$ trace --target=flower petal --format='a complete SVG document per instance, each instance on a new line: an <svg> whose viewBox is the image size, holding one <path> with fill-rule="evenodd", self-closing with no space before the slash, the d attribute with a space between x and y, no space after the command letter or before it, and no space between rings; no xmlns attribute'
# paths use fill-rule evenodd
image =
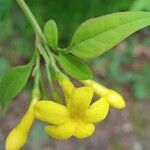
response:
<svg viewBox="0 0 150 150"><path fill-rule="evenodd" d="M68 122L64 124L59 126L51 125L53 126L46 126L45 128L45 132L50 136L56 139L60 139L61 140L70 138L73 134L74 133L76 124L73 122Z"/></svg>
<svg viewBox="0 0 150 150"><path fill-rule="evenodd" d="M88 122L92 122L93 123L102 121L107 116L109 108L109 104L106 98L104 97L100 99L93 103L89 108L86 113L87 119Z"/></svg>
<svg viewBox="0 0 150 150"><path fill-rule="evenodd" d="M72 91L75 87L74 86L70 80L63 80L61 84L61 86L63 90L65 97L66 103L68 106L68 102L69 103Z"/></svg>
<svg viewBox="0 0 150 150"><path fill-rule="evenodd" d="M95 130L95 126L94 125L90 123L91 124L80 123L82 124L78 124L80 125L75 129L77 130L73 133L73 137L74 136L81 139L81 138L85 138L93 134L94 130Z"/></svg>
<svg viewBox="0 0 150 150"><path fill-rule="evenodd" d="M63 124L68 118L69 117L69 113L67 109L64 105L58 104L52 101L49 101L44 100L37 102L35 105L34 110L34 114L35 118L39 119L39 120L51 123L57 125Z"/></svg>
<svg viewBox="0 0 150 150"><path fill-rule="evenodd" d="M89 106L91 102L93 95L94 91L92 90L94 89L88 86L83 86L85 87L76 88L72 91L71 100L68 106L69 107L71 111L76 111L80 112L78 111L82 112L86 110Z"/></svg>
<svg viewBox="0 0 150 150"><path fill-rule="evenodd" d="M67 95L69 98L71 95L71 93L74 88L74 86L70 80L63 80L61 84L61 86L66 96Z"/></svg>

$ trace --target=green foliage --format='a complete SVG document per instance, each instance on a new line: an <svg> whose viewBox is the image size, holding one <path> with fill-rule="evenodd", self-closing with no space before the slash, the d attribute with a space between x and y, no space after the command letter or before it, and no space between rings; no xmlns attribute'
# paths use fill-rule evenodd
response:
<svg viewBox="0 0 150 150"><path fill-rule="evenodd" d="M148 0L134 0L133 4L132 4L130 9L133 10L145 10L149 11L150 9L150 1Z"/></svg>
<svg viewBox="0 0 150 150"><path fill-rule="evenodd" d="M124 12L120 13L115 13L96 18L88 20L82 24L80 26L75 33L69 48L68 48L70 52L76 56L77 56L84 59L88 59L96 57L102 54L108 50L113 47L127 37L138 30L147 26L150 25L150 13L144 12Z"/></svg>
<svg viewBox="0 0 150 150"><path fill-rule="evenodd" d="M37 0L32 0L27 2L33 13L42 26L44 26L45 22L50 19L53 18L57 21L60 32L60 44L64 46L67 44L77 26L82 22L92 17L99 16L110 13L119 11L136 10L149 10L149 0L123 0L120 2L114 3L114 0L105 0L107 1L101 0L77 0L73 2L66 0L55 0L47 1L45 6L45 1ZM31 45L33 42L32 37L33 39L33 29L16 4L16 2L11 0L0 0L0 29L6 29L1 31L0 36L0 45L2 46L3 52L7 52L6 50L13 52L14 49L20 55L24 56L23 58L29 59L31 56L33 47ZM113 83L117 82L119 86L119 84L134 82L137 86L133 86L134 95L137 97L138 94L136 94L139 88L137 87L143 87L140 89L145 89L145 94L140 94L144 96L148 94L147 85L148 85L147 78L148 77L144 78L146 74L143 74L143 69L138 72L139 73L129 70L126 74L122 73L122 67L125 63L128 64L133 63L134 55L133 57L131 48L129 51L127 50L119 55L115 53L110 51L111 52L105 54L105 61L110 60L109 64L103 66L104 61L102 58L102 61L98 59L99 64L98 69L103 71L103 73L106 73L105 76L108 76L108 82L110 78ZM2 75L8 67L4 60L0 60L0 75ZM5 57L12 58L7 54L4 53ZM129 46L132 45L136 46L136 43L132 44L128 42ZM146 89L145 86L138 86L142 84L141 83L146 85ZM137 74L142 77L137 77L136 73ZM9 20L13 17L13 21ZM15 61L10 60L11 63ZM140 82L139 85L135 83ZM109 55L106 54L111 54L111 58ZM110 69L110 72L106 71ZM106 68L109 66L111 68ZM148 30L145 31L148 33Z"/></svg>
<svg viewBox="0 0 150 150"><path fill-rule="evenodd" d="M13 100L11 99L13 98L20 92L25 85L29 77L30 73L32 69L32 64L30 63L28 64L23 66L19 66L11 69L4 75L0 82L0 103L3 108L5 108L9 101Z"/></svg>
<svg viewBox="0 0 150 150"><path fill-rule="evenodd" d="M51 18L55 19L59 26L60 30L60 37L62 42L61 43L63 46L67 43L63 43L69 40L70 39L73 33L73 32L80 23L89 18L96 16L105 15L103 14L119 11L123 11L128 10L128 9L133 2L130 0L122 0L121 3L114 3L114 0L105 0L107 1L101 0L77 0L73 2L72 1L64 0L54 0L46 1L46 5L45 6L45 1L39 0L30 0L32 1L27 1L28 4L31 9L42 26L46 23L45 22ZM21 33L25 35L29 35L31 37L33 34L33 30L32 30L30 25L25 17L23 17L23 13L21 13L17 6L15 1L11 0L0 0L0 23L7 25L6 20L7 19L11 18L15 18L15 19L12 23L12 24L15 28L11 32L11 34L14 34L19 31ZM1 35L0 33L0 37L1 39Z"/></svg>
<svg viewBox="0 0 150 150"><path fill-rule="evenodd" d="M59 62L61 66L68 75L70 75L70 76L80 80L85 80L90 79L92 78L92 74L88 66L85 64L78 58L69 54L61 53L60 53L58 58L59 60Z"/></svg>
<svg viewBox="0 0 150 150"><path fill-rule="evenodd" d="M58 48L58 31L56 23L54 20L49 20L45 25L44 30L44 34L48 44L51 48L55 50L56 49Z"/></svg>

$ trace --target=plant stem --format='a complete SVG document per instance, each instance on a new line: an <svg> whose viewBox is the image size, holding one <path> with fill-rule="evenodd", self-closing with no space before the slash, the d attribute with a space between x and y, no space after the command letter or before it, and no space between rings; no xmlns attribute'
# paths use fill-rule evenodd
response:
<svg viewBox="0 0 150 150"><path fill-rule="evenodd" d="M46 67L47 74L50 87L52 92L52 97L53 95L54 88L51 75L49 68L49 64L46 63L45 65ZM54 97L53 96L53 98L54 98Z"/></svg>
<svg viewBox="0 0 150 150"><path fill-rule="evenodd" d="M35 98L36 100L40 99L40 90L39 86L40 80L40 58L38 50L36 50L36 64L34 70L35 68L34 72L35 70L34 77L34 87L32 93L32 97L33 101Z"/></svg>
<svg viewBox="0 0 150 150"><path fill-rule="evenodd" d="M35 18L27 5L24 0L16 0L19 5L23 11L25 15L26 15L30 22L35 31L35 33L41 37L43 38L41 39L45 39L41 29L36 19Z"/></svg>
<svg viewBox="0 0 150 150"><path fill-rule="evenodd" d="M35 18L27 5L24 0L16 0L23 11L25 15L26 15L35 31L36 37L36 47L38 47L41 41L41 37L44 42L44 45L47 45L45 44L46 42L46 40L42 31L36 19ZM45 46L46 47L46 51L50 57L51 54L49 48L46 46ZM54 61L52 58L51 56L52 61ZM43 50L45 51L44 48ZM40 46L41 48L41 45Z"/></svg>
<svg viewBox="0 0 150 150"><path fill-rule="evenodd" d="M35 47L39 50L40 53L43 57L46 63L51 65L51 66L54 70L56 74L57 78L59 81L60 82L65 78L67 77L58 69L58 68L55 63L55 60L53 55L54 55L50 50L46 43L46 40L42 31L36 19L35 18L27 5L24 0L16 0L23 11L25 15L26 15L35 31L36 37L36 43ZM42 42L41 40L42 38Z"/></svg>
<svg viewBox="0 0 150 150"><path fill-rule="evenodd" d="M44 82L42 78L42 75L40 73L40 85L41 95L41 99L48 99L48 96L47 91L44 85Z"/></svg>
<svg viewBox="0 0 150 150"><path fill-rule="evenodd" d="M35 79L34 88L39 88L40 72L40 59L38 50L36 56L36 60L35 73L36 71L35 75Z"/></svg>

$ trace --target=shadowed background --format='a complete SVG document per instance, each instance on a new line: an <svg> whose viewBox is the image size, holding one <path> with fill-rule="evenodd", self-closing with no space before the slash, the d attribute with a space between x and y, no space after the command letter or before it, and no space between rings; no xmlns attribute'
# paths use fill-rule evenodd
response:
<svg viewBox="0 0 150 150"><path fill-rule="evenodd" d="M97 80L107 86L118 90L125 98L127 102L127 107L123 110L117 110L112 108L109 115L104 122L98 124L96 131L91 137L83 140L79 140L72 138L65 141L58 141L48 137L43 131L44 124L37 122L32 130L27 144L25 145L24 150L105 150L150 150L150 144L149 142L150 138L150 77L150 28L148 27L131 36L103 55L89 62L89 64ZM95 17L114 12L132 10L143 10L150 11L150 0L124 0L120 1L114 0L53 0L46 1L38 0L29 0L27 2L33 13L39 22L42 28L47 20L54 19L58 25L60 46L63 47L67 46L75 30L79 25L81 23L89 18ZM27 63L33 54L34 48L34 33L31 26L17 4L14 0L0 0L0 78L10 67ZM0 150L4 150L4 142L8 133L19 121L25 112L28 106L30 98L30 93L32 86L32 82L26 84L26 86L22 92L10 104L5 114L0 113Z"/></svg>

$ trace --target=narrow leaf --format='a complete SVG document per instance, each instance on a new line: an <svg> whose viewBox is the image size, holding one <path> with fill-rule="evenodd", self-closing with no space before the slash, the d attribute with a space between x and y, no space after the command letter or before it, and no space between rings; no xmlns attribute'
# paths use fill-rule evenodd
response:
<svg viewBox="0 0 150 150"><path fill-rule="evenodd" d="M9 70L2 78L0 82L0 101L1 105L3 108L6 107L7 104L20 92L25 85L28 79L33 66L32 63L29 63L29 64L21 66L15 67Z"/></svg>
<svg viewBox="0 0 150 150"><path fill-rule="evenodd" d="M59 60L59 62L61 66L67 74L74 78L78 79L79 80L84 80L91 79L92 77L92 73L88 66L81 61L81 60L74 56L69 54L61 53L60 53L58 58Z"/></svg>
<svg viewBox="0 0 150 150"><path fill-rule="evenodd" d="M56 22L53 20L49 20L46 24L44 28L44 34L47 41L50 47L55 50L58 46L58 32Z"/></svg>
<svg viewBox="0 0 150 150"><path fill-rule="evenodd" d="M80 25L74 35L71 43L69 48L67 49L74 55L83 59L90 59L98 56L102 54L113 47L120 42L136 31L150 25L150 13L148 12L142 12L138 11L140 12L125 12L115 13L96 18L90 19Z"/></svg>

